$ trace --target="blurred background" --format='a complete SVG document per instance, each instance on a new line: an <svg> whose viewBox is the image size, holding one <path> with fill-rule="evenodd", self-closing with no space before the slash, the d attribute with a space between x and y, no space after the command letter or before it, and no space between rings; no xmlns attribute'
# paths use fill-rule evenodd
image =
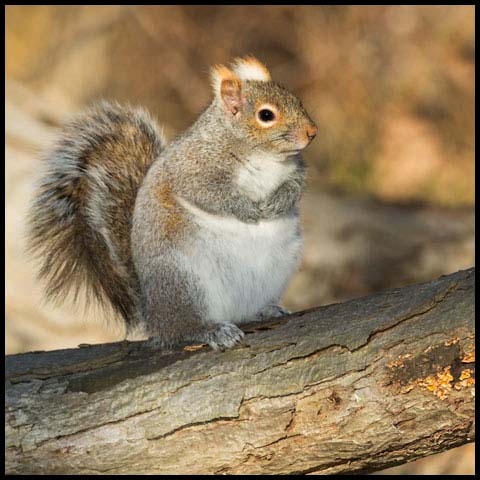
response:
<svg viewBox="0 0 480 480"><path fill-rule="evenodd" d="M41 287L35 279L35 266L24 254L25 211L32 195L32 184L39 167L39 155L50 143L60 125L71 115L97 99L104 98L144 105L154 114L170 139L190 125L210 99L209 66L229 62L236 56L254 54L268 66L274 79L298 95L319 127L319 135L304 155L309 166L309 183L302 207L306 243L304 263L285 294L285 305L294 311L416 282L425 281L474 265L474 95L475 39L474 6L6 6L6 353L74 347L81 343L96 343L121 339L124 334L120 325L109 325L100 311L74 311L71 306L58 307L44 304ZM474 473L473 443L464 447L383 472L447 474Z"/></svg>

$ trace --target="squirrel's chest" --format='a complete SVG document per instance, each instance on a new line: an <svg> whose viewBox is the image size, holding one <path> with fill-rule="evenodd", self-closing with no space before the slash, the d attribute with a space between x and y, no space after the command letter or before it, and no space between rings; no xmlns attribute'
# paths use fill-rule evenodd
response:
<svg viewBox="0 0 480 480"><path fill-rule="evenodd" d="M234 181L239 189L254 200L264 199L283 183L295 169L295 164L292 162L284 162L276 161L266 154L264 155L255 155L247 158L245 163L237 170Z"/></svg>
<svg viewBox="0 0 480 480"><path fill-rule="evenodd" d="M238 323L252 318L268 304L276 303L286 287L290 278L297 268L301 257L302 241L301 233L297 216L293 216L261 222L257 224L249 224L230 218L222 218L198 210L195 214L195 221L198 227L193 244L187 253L190 272L197 277L204 293L211 321L230 321Z"/></svg>

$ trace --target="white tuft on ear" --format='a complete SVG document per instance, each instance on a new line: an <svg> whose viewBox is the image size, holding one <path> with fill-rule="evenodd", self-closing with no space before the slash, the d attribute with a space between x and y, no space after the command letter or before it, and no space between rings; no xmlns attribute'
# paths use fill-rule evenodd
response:
<svg viewBox="0 0 480 480"><path fill-rule="evenodd" d="M233 70L238 76L242 80L248 80L265 81L263 82L271 81L271 77L270 73L264 64L263 64L253 56L249 56L244 58L237 58L234 62Z"/></svg>

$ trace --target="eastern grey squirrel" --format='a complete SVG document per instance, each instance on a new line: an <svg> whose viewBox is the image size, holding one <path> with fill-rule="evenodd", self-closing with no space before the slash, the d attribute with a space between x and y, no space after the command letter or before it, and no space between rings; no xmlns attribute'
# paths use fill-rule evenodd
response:
<svg viewBox="0 0 480 480"><path fill-rule="evenodd" d="M101 102L65 126L56 145L45 158L46 167L29 214L29 246L42 260L39 276L47 280L47 297L59 299L72 287L76 295L82 286L101 302L109 302L127 323L127 332L139 327L165 347L205 342L215 349L229 347L241 341L244 334L237 325L247 321L286 314L278 302L301 258L302 242L298 205L305 181L305 165L299 153L315 137L317 130L298 98L273 81L267 68L254 57L235 59L231 67L215 66L211 73L214 99L192 126L168 145L154 120L142 109Z"/></svg>

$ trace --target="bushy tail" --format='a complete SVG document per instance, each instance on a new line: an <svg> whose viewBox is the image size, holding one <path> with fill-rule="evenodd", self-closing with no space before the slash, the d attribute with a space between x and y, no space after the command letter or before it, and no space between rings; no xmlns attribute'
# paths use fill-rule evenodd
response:
<svg viewBox="0 0 480 480"><path fill-rule="evenodd" d="M33 204L29 212L28 246L30 250L41 259L40 277L45 279L47 297L54 300L62 300L69 291L73 291L75 300L82 287L86 288L87 300L93 297L102 302L109 301L116 311L122 315L130 327L136 323L136 299L138 295L138 284L130 251L130 233L136 193L150 166L164 148L165 141L156 124L143 109L102 102L65 126L56 145L45 158L46 171L40 181Z"/></svg>

